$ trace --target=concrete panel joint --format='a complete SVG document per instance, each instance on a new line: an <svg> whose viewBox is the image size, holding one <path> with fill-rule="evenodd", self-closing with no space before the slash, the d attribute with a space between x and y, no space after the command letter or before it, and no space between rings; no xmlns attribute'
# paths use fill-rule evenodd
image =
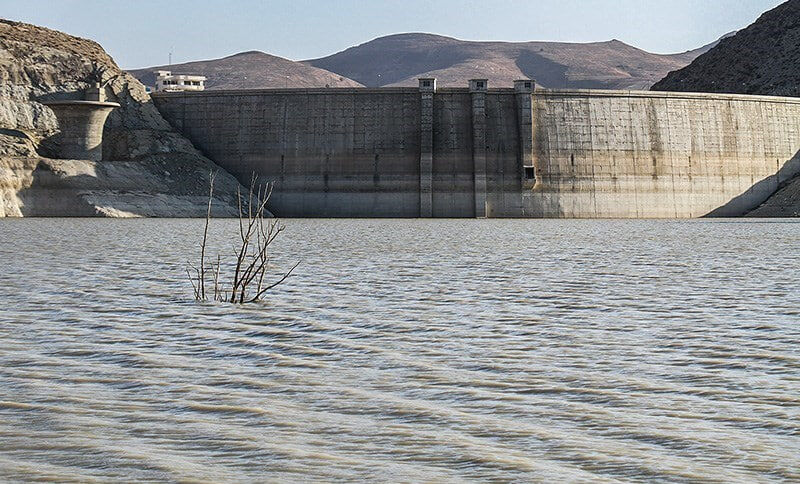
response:
<svg viewBox="0 0 800 484"><path fill-rule="evenodd" d="M488 90L488 79L470 79L469 84L469 90L471 95L472 115L472 139L474 175L474 197L475 217L484 219L487 215L487 174L486 151L486 94Z"/></svg>
<svg viewBox="0 0 800 484"><path fill-rule="evenodd" d="M532 98L535 87L535 81L530 79L523 79L514 81L515 96L515 100L517 111L517 118L519 137L519 152L520 166L522 170L523 189L526 187L532 187L536 178L536 171L533 153L533 125Z"/></svg>
<svg viewBox="0 0 800 484"><path fill-rule="evenodd" d="M420 207L419 216L423 218L431 218L433 214L433 119L434 115L433 106L433 97L436 90L436 78L419 78L420 103L420 156L419 161L420 183Z"/></svg>

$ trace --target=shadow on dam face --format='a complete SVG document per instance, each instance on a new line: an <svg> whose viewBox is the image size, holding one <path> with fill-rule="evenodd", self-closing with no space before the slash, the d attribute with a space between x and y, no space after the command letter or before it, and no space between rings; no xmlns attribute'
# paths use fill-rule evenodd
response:
<svg viewBox="0 0 800 484"><path fill-rule="evenodd" d="M708 213L703 217L735 217L744 215L758 207L784 186L800 175L800 150L792 158L784 163L780 166L780 161L776 159L776 166L779 166L775 174L769 176L757 182L745 192L735 197L724 205Z"/></svg>

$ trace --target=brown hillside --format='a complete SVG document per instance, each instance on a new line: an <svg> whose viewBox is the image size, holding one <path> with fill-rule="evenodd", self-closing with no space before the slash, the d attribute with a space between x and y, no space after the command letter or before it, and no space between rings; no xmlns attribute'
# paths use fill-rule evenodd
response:
<svg viewBox="0 0 800 484"><path fill-rule="evenodd" d="M793 96L800 96L800 0L791 0L765 13L753 24L730 38L723 40L719 45L697 59L689 66L670 74L653 86L653 90L673 91L717 92Z"/></svg>
<svg viewBox="0 0 800 484"><path fill-rule="evenodd" d="M667 55L652 54L616 40L596 43L584 43L526 42L522 43L465 41L433 34L411 33L383 37L324 58L306 61L310 65L328 70L355 80L367 86L386 85L414 86L418 77L436 77L442 86L463 86L469 78L487 77L493 86L510 86L516 78L534 78L545 87L566 88L646 89L670 71L683 67L714 44L686 53Z"/></svg>
<svg viewBox="0 0 800 484"><path fill-rule="evenodd" d="M206 85L208 89L244 89L267 88L300 87L308 88L317 87L360 87L359 83L337 74L301 63L257 51L249 51L218 59L191 62L169 66L159 66L128 71L146 85L153 86L155 82L154 70L170 70L176 74L194 74L203 75L208 78Z"/></svg>

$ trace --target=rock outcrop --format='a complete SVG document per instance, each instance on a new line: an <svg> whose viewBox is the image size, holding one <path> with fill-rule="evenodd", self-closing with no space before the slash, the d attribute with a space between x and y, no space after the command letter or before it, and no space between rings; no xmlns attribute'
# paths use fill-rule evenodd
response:
<svg viewBox="0 0 800 484"><path fill-rule="evenodd" d="M685 68L672 72L651 88L656 91L709 92L724 93L757 94L783 96L800 96L800 0L790 0L764 14L752 25L723 40L715 47L695 60Z"/></svg>
<svg viewBox="0 0 800 484"><path fill-rule="evenodd" d="M173 130L154 107L143 85L132 76L119 69L111 57L95 42L37 26L0 19L0 216L205 216L209 174L213 171L221 171L216 181L215 212L219 215L233 215L235 211L235 193L240 184L196 150L189 141ZM105 97L121 105L109 117L104 130L103 159L109 161L67 160L54 159L58 148L50 142L60 129L55 114L43 103L49 100L81 99L93 69L99 66L104 69Z"/></svg>

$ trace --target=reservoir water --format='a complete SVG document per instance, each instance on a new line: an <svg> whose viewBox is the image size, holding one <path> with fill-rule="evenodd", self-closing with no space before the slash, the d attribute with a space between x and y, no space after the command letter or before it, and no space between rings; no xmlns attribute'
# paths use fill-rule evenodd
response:
<svg viewBox="0 0 800 484"><path fill-rule="evenodd" d="M784 482L800 480L800 222L771 220L620 221L542 220L287 220L275 262L278 269L302 261L294 276L262 304L243 306L193 302L185 264L197 256L202 220L10 219L0 223L0 481L108 482L405 481L689 482ZM216 250L230 252L235 220L218 220L211 227Z"/></svg>

